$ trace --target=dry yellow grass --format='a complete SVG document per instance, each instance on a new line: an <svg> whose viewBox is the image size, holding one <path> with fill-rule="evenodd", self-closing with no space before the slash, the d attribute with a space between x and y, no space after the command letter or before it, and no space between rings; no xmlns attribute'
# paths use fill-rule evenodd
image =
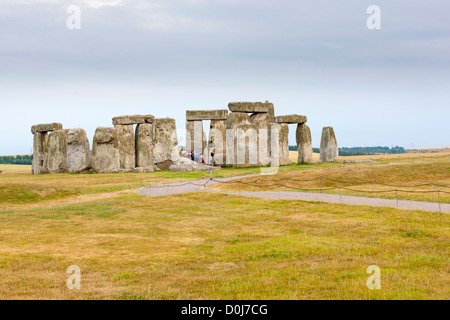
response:
<svg viewBox="0 0 450 320"><path fill-rule="evenodd" d="M398 199L425 201L438 201L438 191L446 191L439 193L439 201L450 203L450 152L444 153L423 155L414 154L402 155L398 157L386 157L372 163L351 163L347 164L339 163L321 164L297 166L280 167L280 172L274 175L244 178L234 182L226 184L215 185L213 189L219 191L237 191L239 181L250 184L240 184L238 188L242 191L319 191L331 193L338 193L340 187L363 192L358 192L342 189L341 194L372 197L372 180L379 183L374 183L373 188L375 197L395 199L398 190ZM333 190L325 190L330 188L337 188ZM314 181L300 181L314 179ZM405 191L419 191L417 192L403 192ZM259 180L257 185L255 180Z"/></svg>
<svg viewBox="0 0 450 320"><path fill-rule="evenodd" d="M297 201L251 199L212 193L191 194L154 198L141 197L133 193L143 180L148 184L194 179L200 176L162 173L149 174L75 175L66 174L33 176L21 172L0 175L0 299L450 299L449 266L449 252L450 228L448 215L425 212ZM449 155L427 157L412 155L404 158L384 159L377 162L345 165L341 163L281 167L278 175L265 179L308 178L324 175L333 178L354 181L368 179L405 184L431 180L449 183ZM73 291L66 288L66 268L71 265L79 265L82 273L82 289ZM374 264L382 269L382 290L368 290L366 268ZM223 169L219 175L226 176L253 173L254 169Z"/></svg>
<svg viewBox="0 0 450 320"><path fill-rule="evenodd" d="M4 172L3 173L3 174L12 173L27 173L27 174L31 173L31 166L29 165L12 165L0 164L0 171Z"/></svg>
<svg viewBox="0 0 450 320"><path fill-rule="evenodd" d="M391 209L304 202L255 199L205 193L153 198L130 196L81 204L0 213L0 299L450 299L448 268L449 215ZM382 290L369 290L366 286L368 266L376 264L381 268ZM81 268L81 290L68 290L66 268L74 264Z"/></svg>

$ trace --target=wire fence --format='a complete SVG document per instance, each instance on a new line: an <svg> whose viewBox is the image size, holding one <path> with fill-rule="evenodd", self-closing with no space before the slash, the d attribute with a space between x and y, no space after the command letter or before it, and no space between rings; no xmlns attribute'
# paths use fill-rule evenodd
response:
<svg viewBox="0 0 450 320"><path fill-rule="evenodd" d="M353 180L345 181L322 176L309 179L297 179L288 177L275 180L270 180L258 178L251 181L242 181L237 179L249 178L250 172L246 170L247 176L239 176L225 178L215 178L208 175L204 175L195 178L199 180L158 185L146 185L141 181L142 186L145 187L152 189L166 188L168 194L170 188L178 188L190 185L198 187L205 187L214 183L223 184L235 185L240 194L242 185L251 187L258 192L264 188L275 188L279 193L281 189L294 191L326 193L337 190L342 203L342 192L346 191L361 194L371 193L373 199L376 195L391 194L395 192L395 197L398 208L399 193L405 194L432 194L432 203L437 202L439 205L439 212L441 212L441 201L442 195L450 194L450 185L432 182L410 185L390 184L376 181L358 180ZM319 181L319 188L306 187L297 185L295 186L289 185L289 182L300 183L316 182ZM356 188L352 188L344 185L371 185L371 190L364 190ZM325 181L341 184L337 186L323 187ZM374 190L377 185L385 187L396 188L387 190ZM432 190L412 190L408 188L418 188L420 187L430 187ZM254 172L260 172L258 169ZM441 190L441 188L445 189L449 190Z"/></svg>

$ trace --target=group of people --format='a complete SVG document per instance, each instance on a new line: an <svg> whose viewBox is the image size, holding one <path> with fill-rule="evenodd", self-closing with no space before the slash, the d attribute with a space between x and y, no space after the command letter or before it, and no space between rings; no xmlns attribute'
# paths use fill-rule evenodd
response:
<svg viewBox="0 0 450 320"><path fill-rule="evenodd" d="M204 164L206 164L204 156L196 151L193 151L189 150L189 151L184 153L183 156L184 157L188 158L197 163ZM209 165L214 166L215 164L214 154L215 153L211 152L210 162Z"/></svg>

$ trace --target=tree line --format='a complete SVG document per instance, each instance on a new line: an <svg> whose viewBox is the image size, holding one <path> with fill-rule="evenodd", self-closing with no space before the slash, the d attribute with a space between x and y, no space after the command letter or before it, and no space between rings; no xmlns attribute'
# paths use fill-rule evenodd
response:
<svg viewBox="0 0 450 320"><path fill-rule="evenodd" d="M31 155L19 155L17 156L0 156L0 164L8 164L27 165L31 165L32 163L33 156Z"/></svg>
<svg viewBox="0 0 450 320"><path fill-rule="evenodd" d="M403 147L397 146L391 148L387 147L379 146L374 147L354 147L346 148L348 147L339 148L339 156L349 156L364 155L387 154L396 154L407 153ZM288 147L290 151L297 151L297 145ZM313 148L313 153L320 153L320 148Z"/></svg>

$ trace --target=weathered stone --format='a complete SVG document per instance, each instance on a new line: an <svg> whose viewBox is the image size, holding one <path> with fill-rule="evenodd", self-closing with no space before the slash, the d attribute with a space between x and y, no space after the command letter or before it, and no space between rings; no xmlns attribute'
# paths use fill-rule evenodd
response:
<svg viewBox="0 0 450 320"><path fill-rule="evenodd" d="M289 157L289 145L288 140L289 128L287 124L271 123L269 125L269 146L270 150L271 166L275 166L284 165L290 164Z"/></svg>
<svg viewBox="0 0 450 320"><path fill-rule="evenodd" d="M119 125L130 125L148 123L152 123L154 119L154 115L124 115L126 116L122 116L114 117L112 120L114 126Z"/></svg>
<svg viewBox="0 0 450 320"><path fill-rule="evenodd" d="M250 116L251 123L255 125L257 131L258 155L258 166L265 166L270 165L270 157L268 143L268 126L273 118L269 113L255 113Z"/></svg>
<svg viewBox="0 0 450 320"><path fill-rule="evenodd" d="M64 173L68 171L67 150L67 132L64 130L57 130L49 134L48 141L48 155L47 166L49 173Z"/></svg>
<svg viewBox="0 0 450 320"><path fill-rule="evenodd" d="M310 128L305 124L298 124L296 132L296 139L298 150L298 164L307 163L311 163L313 154L312 146L312 142Z"/></svg>
<svg viewBox="0 0 450 320"><path fill-rule="evenodd" d="M95 171L99 173L110 173L119 172L120 168L120 154L118 149L116 148L117 144L117 132L115 128L110 128L100 127L96 129L94 137L93 149L92 154L92 166Z"/></svg>
<svg viewBox="0 0 450 320"><path fill-rule="evenodd" d="M203 171L208 171L212 170L214 171L219 170L222 168L201 164L199 164L194 161L190 160L191 159L180 157L177 162L170 166L169 170L172 172L182 172Z"/></svg>
<svg viewBox="0 0 450 320"><path fill-rule="evenodd" d="M120 158L120 168L126 170L134 170L136 157L135 150L136 150L135 145L134 129L133 125L114 125L117 132L117 149L119 150Z"/></svg>
<svg viewBox="0 0 450 320"><path fill-rule="evenodd" d="M208 140L207 135L204 131L202 137L202 146L201 155L202 153L206 162L207 157L206 156L206 155L208 151Z"/></svg>
<svg viewBox="0 0 450 320"><path fill-rule="evenodd" d="M86 134L85 130L79 128L77 129L72 129L68 130L67 135L67 148L68 170L71 173L80 173L87 170L91 168L92 163L90 147L89 141Z"/></svg>
<svg viewBox="0 0 450 320"><path fill-rule="evenodd" d="M117 140L117 131L115 128L105 127L100 127L96 129L96 130L93 141L96 144L101 144L112 143L116 144Z"/></svg>
<svg viewBox="0 0 450 320"><path fill-rule="evenodd" d="M249 115L244 112L232 112L228 117L227 121L226 134L226 165L235 165L236 161L236 128L241 125L249 125L251 124Z"/></svg>
<svg viewBox="0 0 450 320"><path fill-rule="evenodd" d="M34 132L33 151L32 170L32 174L37 174L48 173L47 163L48 157L48 132Z"/></svg>
<svg viewBox="0 0 450 320"><path fill-rule="evenodd" d="M153 170L153 125L149 123L143 124L138 124L136 128L136 167L152 167Z"/></svg>
<svg viewBox="0 0 450 320"><path fill-rule="evenodd" d="M134 170L134 172L139 173L150 173L154 172L154 170L153 166L149 167L136 167Z"/></svg>
<svg viewBox="0 0 450 320"><path fill-rule="evenodd" d="M153 138L154 144L153 150L154 162L157 167L162 170L168 170L170 166L174 164L179 158L178 147L178 139L176 129L176 124L175 119L169 118L163 118L161 119L155 119L153 123Z"/></svg>
<svg viewBox="0 0 450 320"><path fill-rule="evenodd" d="M222 110L190 110L186 111L186 120L188 121L209 120L226 120L228 116L228 112L227 108Z"/></svg>
<svg viewBox="0 0 450 320"><path fill-rule="evenodd" d="M338 149L337 140L334 131L332 127L324 127L322 133L320 148L320 162L336 162L338 158Z"/></svg>
<svg viewBox="0 0 450 320"><path fill-rule="evenodd" d="M269 113L271 109L272 111L273 109L273 104L269 102L261 103L263 102L231 102L228 106L229 110L233 112L237 112L256 113Z"/></svg>
<svg viewBox="0 0 450 320"><path fill-rule="evenodd" d="M187 121L186 124L186 147L188 152L191 151L196 151L200 153L202 152L203 148L203 125L202 121Z"/></svg>
<svg viewBox="0 0 450 320"><path fill-rule="evenodd" d="M227 123L227 129L236 129L236 127L242 125L251 124L249 115L247 113L243 112L233 112L228 116Z"/></svg>
<svg viewBox="0 0 450 320"><path fill-rule="evenodd" d="M31 129L32 134L34 134L37 132L44 133L63 129L63 127L61 123L50 123L48 124L40 124L32 126Z"/></svg>
<svg viewBox="0 0 450 320"><path fill-rule="evenodd" d="M225 160L226 150L226 130L227 120L211 120L210 126L209 137L209 148L207 157L209 165L211 160L210 157L211 152L213 152L215 161L217 165L221 165L225 164L226 158Z"/></svg>
<svg viewBox="0 0 450 320"><path fill-rule="evenodd" d="M258 164L257 159L258 159L257 140L257 130L256 126L252 124L246 125L241 125L236 128L235 157L234 165L239 167L250 166L255 166Z"/></svg>
<svg viewBox="0 0 450 320"><path fill-rule="evenodd" d="M305 123L307 122L307 117L302 115L297 115L293 114L295 115L287 115L279 116L275 117L275 123L298 124Z"/></svg>

